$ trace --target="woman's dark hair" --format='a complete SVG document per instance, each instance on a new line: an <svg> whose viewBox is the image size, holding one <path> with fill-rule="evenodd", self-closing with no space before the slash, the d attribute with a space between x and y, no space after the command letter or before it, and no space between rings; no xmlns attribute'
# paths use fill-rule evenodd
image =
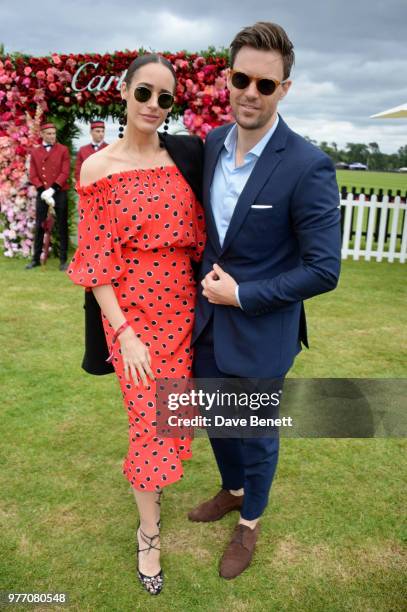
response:
<svg viewBox="0 0 407 612"><path fill-rule="evenodd" d="M281 55L283 60L284 80L289 77L295 58L293 45L283 28L277 24L270 22L258 22L252 26L245 28L238 33L233 40L230 46L230 66L233 68L237 53L242 47L246 46L262 50L271 50L278 51Z"/></svg>
<svg viewBox="0 0 407 612"><path fill-rule="evenodd" d="M142 67L150 63L157 63L161 64L169 69L174 78L175 85L177 80L176 73L173 66L171 62L164 57L158 54L150 53L152 54L146 54L139 56L133 60L128 68L128 69L124 80L128 88L130 85L133 77L136 71Z"/></svg>

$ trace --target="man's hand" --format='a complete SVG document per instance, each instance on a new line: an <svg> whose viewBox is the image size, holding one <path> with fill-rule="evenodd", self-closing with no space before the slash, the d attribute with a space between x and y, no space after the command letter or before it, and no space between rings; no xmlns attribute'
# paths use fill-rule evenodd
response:
<svg viewBox="0 0 407 612"><path fill-rule="evenodd" d="M49 197L47 198L43 198L43 201L49 206L54 207L55 205L55 201L53 197Z"/></svg>
<svg viewBox="0 0 407 612"><path fill-rule="evenodd" d="M237 285L236 281L218 265L214 264L213 269L205 277L201 282L203 289L203 296L207 298L210 303L221 305L227 305L239 307L235 294L235 290Z"/></svg>
<svg viewBox="0 0 407 612"><path fill-rule="evenodd" d="M40 197L41 197L42 200L46 201L54 195L55 191L52 187L50 187L42 192Z"/></svg>

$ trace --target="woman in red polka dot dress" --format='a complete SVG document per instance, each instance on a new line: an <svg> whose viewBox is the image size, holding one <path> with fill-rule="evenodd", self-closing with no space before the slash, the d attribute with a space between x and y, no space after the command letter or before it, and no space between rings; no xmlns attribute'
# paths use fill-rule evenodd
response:
<svg viewBox="0 0 407 612"><path fill-rule="evenodd" d="M179 480L183 476L182 461L191 457L190 439L159 437L156 432L155 378L187 378L191 376L192 353L191 345L196 289L192 266L202 255L205 240L203 212L194 192L160 141L157 130L171 110L177 77L172 66L163 56L149 54L132 61L120 90L127 109L126 129L123 137L87 159L83 164L78 186L79 206L78 247L67 271L73 282L92 290L100 306L107 343L112 351L112 362L119 380L129 421L129 449L122 468L133 489L140 516L138 534L138 576L150 594L159 594L164 580L159 559L159 498L163 487ZM202 157L202 142L194 137L178 137L181 145L187 139L189 148L193 142Z"/></svg>

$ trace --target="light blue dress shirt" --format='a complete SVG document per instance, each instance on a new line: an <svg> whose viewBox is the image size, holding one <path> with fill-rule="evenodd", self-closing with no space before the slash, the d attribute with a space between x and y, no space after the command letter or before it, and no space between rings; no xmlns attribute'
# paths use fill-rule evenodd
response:
<svg viewBox="0 0 407 612"><path fill-rule="evenodd" d="M237 124L235 124L226 136L225 141L217 162L211 187L210 198L213 214L219 237L219 241L222 246L237 202L253 170L258 159L278 126L279 119L278 115L273 125L256 145L245 155L243 165L236 166ZM236 290L236 298L241 308L237 285Z"/></svg>

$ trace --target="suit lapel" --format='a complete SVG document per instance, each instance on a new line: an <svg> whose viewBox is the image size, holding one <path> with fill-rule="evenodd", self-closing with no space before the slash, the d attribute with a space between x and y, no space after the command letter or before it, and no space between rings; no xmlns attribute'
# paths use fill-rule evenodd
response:
<svg viewBox="0 0 407 612"><path fill-rule="evenodd" d="M210 195L210 191L217 162L228 132L234 126L230 125L224 130L220 130L211 146L206 145L205 150L205 157L203 181L203 202L206 216L207 232L208 236L217 252L221 251L218 232L213 214Z"/></svg>
<svg viewBox="0 0 407 612"><path fill-rule="evenodd" d="M279 116L279 123L276 130L257 161L253 170L246 184L237 201L224 241L221 251L223 253L228 247L241 226L250 209L251 205L262 188L265 182L269 179L281 160L281 154L284 148L288 133L288 128L284 121Z"/></svg>

